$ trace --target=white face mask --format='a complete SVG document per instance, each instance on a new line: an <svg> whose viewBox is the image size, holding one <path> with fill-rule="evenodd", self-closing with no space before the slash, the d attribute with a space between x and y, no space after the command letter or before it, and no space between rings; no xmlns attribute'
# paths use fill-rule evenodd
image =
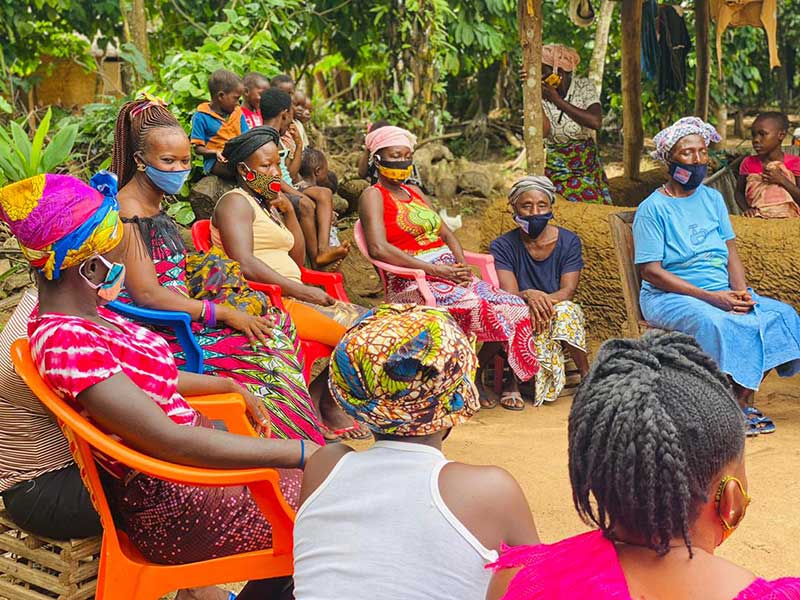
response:
<svg viewBox="0 0 800 600"><path fill-rule="evenodd" d="M98 297L105 303L115 301L120 294L125 278L125 265L121 263L114 263L107 261L101 254L94 257L98 259L107 267L108 271L102 283L96 284L91 281L84 273L84 268L88 261L85 261L79 268L79 272L81 276L88 285L97 292Z"/></svg>

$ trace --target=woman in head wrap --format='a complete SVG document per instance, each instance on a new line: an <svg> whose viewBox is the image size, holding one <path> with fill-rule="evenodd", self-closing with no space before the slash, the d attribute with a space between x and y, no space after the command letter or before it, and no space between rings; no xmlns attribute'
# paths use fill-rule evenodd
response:
<svg viewBox="0 0 800 600"><path fill-rule="evenodd" d="M602 118L599 92L589 79L573 76L581 58L574 49L558 44L547 44L542 49L542 91L547 160L545 173L554 183L558 194L570 201L611 204L612 200L608 188L607 179L601 163L595 137L602 125Z"/></svg>
<svg viewBox="0 0 800 600"><path fill-rule="evenodd" d="M517 228L495 239L490 245L490 253L494 256L500 287L523 298L530 309L540 370L535 379L535 404L555 401L565 384L564 349L569 352L583 377L588 371L586 351L584 317L580 306L572 301L577 289L583 264L580 238L573 232L550 224L555 194L553 183L545 176L528 176L516 181L509 194L509 201ZM515 400L522 407L521 396Z"/></svg>
<svg viewBox="0 0 800 600"><path fill-rule="evenodd" d="M220 197L214 211L211 222L212 253L238 262L246 279L280 286L283 294L283 303L296 326L299 338L318 341L329 346L335 346L348 328L366 309L356 305L338 301L319 288L302 283L300 268L304 262L304 243L301 228L291 203L281 191L280 177L279 132L271 127L261 126L231 140L225 146L223 154L236 174L239 186ZM327 393L327 369L311 385L312 396L318 404L325 427L324 435L330 440L368 437L369 433L342 413Z"/></svg>
<svg viewBox="0 0 800 600"><path fill-rule="evenodd" d="M437 305L448 309L462 328L482 341L502 343L507 354L510 367L521 381L528 381L538 370L529 310L524 300L512 294L506 293L475 277L465 262L462 247L453 233L424 199L420 188L402 183L408 178L411 170L415 137L403 128L385 125L366 136L366 144L377 166L379 180L377 184L366 189L360 197L359 213L370 256L386 263L424 271ZM388 302L422 303L423 299L414 280L386 273ZM480 359L483 366L497 351L497 344L487 343L482 349ZM507 394L500 398L504 407L518 409L515 398ZM497 405L485 396L482 401L484 408Z"/></svg>
<svg viewBox="0 0 800 600"><path fill-rule="evenodd" d="M747 284L745 271L737 251L735 236L721 193L701 184L707 174L708 144L721 139L715 129L697 117L686 117L658 133L654 139L656 149L652 156L667 164L671 179L642 202L637 211L633 227L636 263L643 281L640 300L643 317L653 326L687 333L695 337L702 348L718 362L721 369L731 378L736 395L748 419L749 435L774 432L775 424L749 405L764 376L774 368L784 377L800 372L800 318L792 307L775 300L757 295Z"/></svg>
<svg viewBox="0 0 800 600"><path fill-rule="evenodd" d="M574 505L580 517L595 529L555 543L509 550L493 567L498 571L486 600L583 599L628 600L649 598L737 600L800 599L800 578L790 577L768 581L716 554L717 549L740 526L751 502L745 468L744 421L723 374L690 337L676 332L649 332L641 340L612 340L604 344L573 401L569 419L569 471Z"/></svg>
<svg viewBox="0 0 800 600"><path fill-rule="evenodd" d="M262 399L271 415L273 434L278 437L310 439L321 443L323 439L298 358L299 344L291 321L287 314L269 307L265 297L252 295L237 266L189 256L176 223L162 209L164 194L177 194L188 176L191 158L189 139L177 120L159 100L143 99L125 104L118 117L113 149L112 168L119 178L122 188L119 194L120 209L126 235L124 261L128 272L123 299L153 309L186 312L193 318L196 337L204 352L205 372L232 378ZM169 342L179 362L183 360L182 350L175 337L159 331ZM187 259L193 270L187 274Z"/></svg>
<svg viewBox="0 0 800 600"><path fill-rule="evenodd" d="M0 217L14 233L24 254L36 271L40 302L29 323L31 353L41 375L52 389L109 435L150 456L183 465L213 468L278 467L280 471L282 492L289 503L296 506L304 460L318 448L312 442L254 438L218 431L185 400L184 396L232 392L243 394L252 417L263 419L261 402L249 391L227 379L178 371L168 343L161 337L115 314L102 305L116 298L125 280L126 266L121 262L123 229L116 197L116 182L112 174L100 173L92 179L93 188L69 176L40 175L0 189ZM163 564L179 564L271 547L271 529L246 487L196 487L164 481L134 471L98 452L96 456L116 521L147 560ZM215 588L179 592L179 599L223 600L228 594ZM239 598L264 598L267 583L253 582Z"/></svg>
<svg viewBox="0 0 800 600"><path fill-rule="evenodd" d="M494 560L502 545L538 544L537 530L523 493L514 478L501 468L449 462L440 449L452 428L467 421L480 407L474 381L477 359L469 339L446 311L427 307L384 305L369 313L345 335L332 357L330 385L333 395L346 412L368 426L377 441L370 449L357 453L344 444L330 445L310 462L294 529L295 600L338 600L342 598L424 600L484 600L490 575L485 566Z"/></svg>

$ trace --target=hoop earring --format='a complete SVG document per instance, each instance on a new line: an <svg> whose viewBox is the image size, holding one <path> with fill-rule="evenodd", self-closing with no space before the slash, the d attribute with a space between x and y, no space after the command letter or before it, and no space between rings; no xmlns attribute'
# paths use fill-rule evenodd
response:
<svg viewBox="0 0 800 600"><path fill-rule="evenodd" d="M146 165L142 163L137 163L137 171L142 172L144 172L146 169Z"/></svg>

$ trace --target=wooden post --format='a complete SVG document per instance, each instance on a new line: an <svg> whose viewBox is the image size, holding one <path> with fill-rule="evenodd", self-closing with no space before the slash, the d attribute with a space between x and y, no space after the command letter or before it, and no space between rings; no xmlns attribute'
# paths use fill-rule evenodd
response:
<svg viewBox="0 0 800 600"><path fill-rule="evenodd" d="M531 174L544 174L545 160L543 142L543 122L541 86L542 27L543 23L542 0L518 0L518 20L520 37L523 53L523 66L526 76L523 87L524 142L527 159L527 172Z"/></svg>
<svg viewBox="0 0 800 600"><path fill-rule="evenodd" d="M704 120L708 121L710 93L710 66L711 62L709 29L710 31L709 0L695 0L695 11L696 57L697 61L695 85L695 115Z"/></svg>
<svg viewBox="0 0 800 600"><path fill-rule="evenodd" d="M615 7L617 3L616 0L601 0L596 21L596 28L594 46L590 63L588 77L594 84L599 93L602 89L602 82L607 51L610 27L612 20Z"/></svg>
<svg viewBox="0 0 800 600"><path fill-rule="evenodd" d="M629 179L638 180L640 172L640 161L644 138L642 120L641 51L642 4L640 0L623 0L621 9L622 31L622 70L623 154L624 175Z"/></svg>

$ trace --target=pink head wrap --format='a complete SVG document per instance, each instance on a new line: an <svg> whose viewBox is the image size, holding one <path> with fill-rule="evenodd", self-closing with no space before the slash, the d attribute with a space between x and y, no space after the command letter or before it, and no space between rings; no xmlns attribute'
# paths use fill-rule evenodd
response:
<svg viewBox="0 0 800 600"><path fill-rule="evenodd" d="M371 155L381 149L394 146L401 146L410 148L413 152L416 141L416 136L407 130L400 127L387 125L374 130L366 135L365 144L367 149Z"/></svg>
<svg viewBox="0 0 800 600"><path fill-rule="evenodd" d="M554 71L560 69L565 72L574 72L580 62L580 56L574 49L560 44L549 44L542 47L542 63L553 67Z"/></svg>

